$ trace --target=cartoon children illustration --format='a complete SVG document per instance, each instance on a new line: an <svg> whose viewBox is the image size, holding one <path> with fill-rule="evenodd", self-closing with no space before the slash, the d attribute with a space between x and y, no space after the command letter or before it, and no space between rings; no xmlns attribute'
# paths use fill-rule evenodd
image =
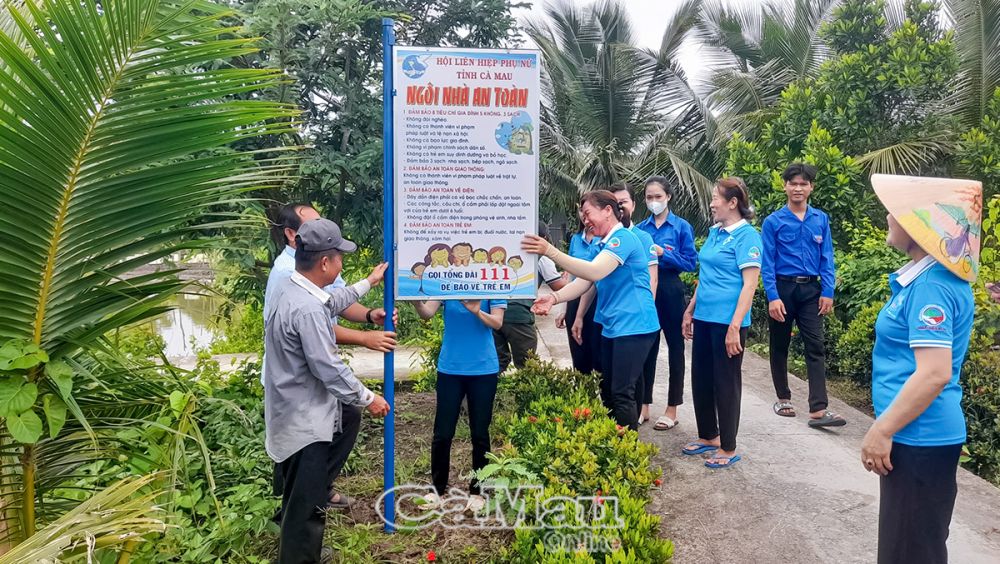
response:
<svg viewBox="0 0 1000 564"><path fill-rule="evenodd" d="M429 248L426 256L423 262L431 268L438 266L446 268L450 266L451 250L447 244L442 243L438 243L433 245Z"/></svg>
<svg viewBox="0 0 1000 564"><path fill-rule="evenodd" d="M420 282L418 290L421 294L425 293L423 287L423 275L425 270L427 266L424 262L416 262L411 268L411 274L408 278L415 279L419 279Z"/></svg>
<svg viewBox="0 0 1000 564"><path fill-rule="evenodd" d="M496 246L491 248L489 252L490 264L504 265L506 261L506 250L502 247Z"/></svg>
<svg viewBox="0 0 1000 564"><path fill-rule="evenodd" d="M452 264L455 266L467 266L471 263L472 259L473 248L471 244L467 243L457 243L452 248Z"/></svg>
<svg viewBox="0 0 1000 564"><path fill-rule="evenodd" d="M507 266L508 266L516 272L520 270L523 266L523 259L519 255L515 255L517 256L510 257L507 262Z"/></svg>
<svg viewBox="0 0 1000 564"><path fill-rule="evenodd" d="M485 264L489 262L487 250L481 248L475 250L473 254L472 262L479 264Z"/></svg>

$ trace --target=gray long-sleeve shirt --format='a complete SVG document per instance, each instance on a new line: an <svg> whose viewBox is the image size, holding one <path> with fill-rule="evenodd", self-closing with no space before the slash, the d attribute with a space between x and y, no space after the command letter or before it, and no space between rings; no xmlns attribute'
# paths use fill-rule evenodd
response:
<svg viewBox="0 0 1000 564"><path fill-rule="evenodd" d="M341 430L341 402L359 406L368 406L376 396L360 382L339 356L330 316L336 315L359 299L368 288L367 281L327 293L296 272L282 284L269 318L265 322L265 369L268 376L264 383L266 436L265 447L268 454L274 461L281 462L310 444L332 440L332 434Z"/></svg>

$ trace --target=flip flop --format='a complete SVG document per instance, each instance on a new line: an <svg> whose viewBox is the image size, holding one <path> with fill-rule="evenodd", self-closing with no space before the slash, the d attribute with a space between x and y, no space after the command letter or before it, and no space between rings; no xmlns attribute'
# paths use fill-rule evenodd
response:
<svg viewBox="0 0 1000 564"><path fill-rule="evenodd" d="M773 404L773 409L774 413L780 416L785 417L795 417L796 415L793 405L788 401L783 401L779 400Z"/></svg>
<svg viewBox="0 0 1000 564"><path fill-rule="evenodd" d="M705 444L699 441L691 441L682 449L682 453L686 455L695 455L718 450L719 447L711 445ZM688 447L698 447L694 449L688 449Z"/></svg>
<svg viewBox="0 0 1000 564"><path fill-rule="evenodd" d="M354 500L342 493L338 493L331 494L331 496L327 504L327 509L333 510L344 509L349 509ZM336 501L332 500L334 496L339 496Z"/></svg>
<svg viewBox="0 0 1000 564"><path fill-rule="evenodd" d="M715 469L722 468L727 468L732 466L741 459L741 455L735 454L731 456L712 455L714 456L705 462L706 467ZM715 462L711 462L712 459L721 460L726 460L727 462L722 464Z"/></svg>
<svg viewBox="0 0 1000 564"><path fill-rule="evenodd" d="M826 410L820 418L809 418L808 426L813 428L830 427L837 427L846 425L847 421L832 411Z"/></svg>
<svg viewBox="0 0 1000 564"><path fill-rule="evenodd" d="M678 425L679 421L670 418L664 415L659 417L656 421L653 428L659 431L672 429L674 427Z"/></svg>

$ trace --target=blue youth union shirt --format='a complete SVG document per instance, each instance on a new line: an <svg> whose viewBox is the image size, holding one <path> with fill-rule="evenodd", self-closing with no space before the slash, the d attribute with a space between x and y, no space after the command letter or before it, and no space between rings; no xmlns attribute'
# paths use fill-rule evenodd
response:
<svg viewBox="0 0 1000 564"><path fill-rule="evenodd" d="M961 368L967 352L973 323L975 305L971 285L955 275L931 257L926 257L918 263L910 263L890 276L891 297L879 313L875 327L876 338L873 353L872 396L877 417L887 410L916 368L914 349L929 347L952 348L952 376L949 382L923 413L896 434L893 441L912 446L942 446L964 443L966 439L966 425L961 406L962 390L959 381Z"/></svg>
<svg viewBox="0 0 1000 564"><path fill-rule="evenodd" d="M466 308L460 301L450 300L443 303L444 332L441 351L438 358L438 370L443 373L462 376L474 376L495 374L499 372L499 365L492 330ZM507 302L503 300L481 300L481 309L488 312L495 308L506 308Z"/></svg>
<svg viewBox="0 0 1000 564"><path fill-rule="evenodd" d="M608 338L646 334L659 331L659 325L652 293L650 288L649 265L649 248L644 248L635 234L619 225L602 240L600 253L610 253L620 265L607 276L596 282L597 292L597 307L594 320L603 326L602 335Z"/></svg>
<svg viewBox="0 0 1000 564"><path fill-rule="evenodd" d="M828 215L809 205L802 221L786 206L765 218L762 228L762 234L764 257L761 276L768 301L779 299L776 283L776 276L819 276L821 280L821 293L823 297L834 298L835 276L834 252Z"/></svg>
<svg viewBox="0 0 1000 564"><path fill-rule="evenodd" d="M664 223L657 227L655 223L655 216L651 216L636 225L639 229L651 235L653 241L665 250L658 260L658 268L676 272L691 272L695 270L697 265L697 252L694 245L694 236L692 227L687 221L669 211Z"/></svg>
<svg viewBox="0 0 1000 564"><path fill-rule="evenodd" d="M761 266L762 256L762 243L760 235L755 228L744 220L740 221L726 228L715 226L711 228L708 236L698 256L700 265L696 301L693 315L694 319L707 322L729 325L735 312L743 284L742 269ZM743 320L741 326L746 327L750 325L751 317L749 310Z"/></svg>
<svg viewBox="0 0 1000 564"><path fill-rule="evenodd" d="M658 261L658 257L656 253L655 246L652 238L649 234L633 225L629 230L637 236L642 247L647 250L649 257L648 265L656 265Z"/></svg>
<svg viewBox="0 0 1000 564"><path fill-rule="evenodd" d="M583 260L591 260L597 253L600 240L595 237L589 242L585 239L582 233L578 232L572 236L569 245L568 254L573 257Z"/></svg>

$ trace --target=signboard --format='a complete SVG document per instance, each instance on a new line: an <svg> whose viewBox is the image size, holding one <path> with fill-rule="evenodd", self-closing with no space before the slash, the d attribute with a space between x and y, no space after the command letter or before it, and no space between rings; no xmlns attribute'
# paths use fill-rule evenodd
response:
<svg viewBox="0 0 1000 564"><path fill-rule="evenodd" d="M395 273L398 300L452 299L533 298L536 294L536 256L522 253L519 246L524 234L537 232L539 139L540 57L537 51L442 48L393 47L393 109Z"/></svg>

